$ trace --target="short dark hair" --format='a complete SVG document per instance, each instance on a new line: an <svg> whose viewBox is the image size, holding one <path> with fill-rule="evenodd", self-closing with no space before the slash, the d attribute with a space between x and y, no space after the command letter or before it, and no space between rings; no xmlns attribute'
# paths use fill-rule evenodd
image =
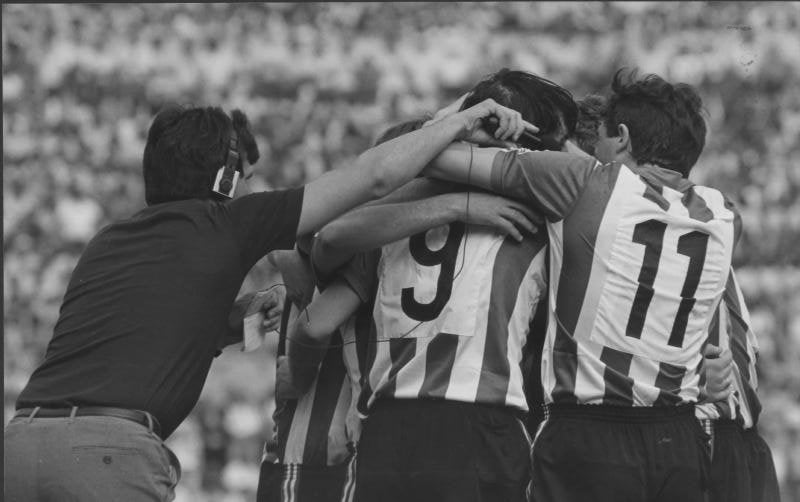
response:
<svg viewBox="0 0 800 502"><path fill-rule="evenodd" d="M649 74L639 79L636 75L636 70L628 71L624 68L616 72L612 83L605 126L609 135L615 134L620 124L628 126L632 149L632 157L639 163L649 163L678 172L686 178L705 146L706 124L702 114L702 100L692 86L684 83L672 84L655 74Z"/></svg>
<svg viewBox="0 0 800 502"><path fill-rule="evenodd" d="M581 99L577 100L578 112L577 124L572 139L580 149L591 155L595 154L596 145L599 139L599 126L605 121L607 110L607 100L604 96L596 94L590 94Z"/></svg>
<svg viewBox="0 0 800 502"><path fill-rule="evenodd" d="M571 93L566 89L546 79L525 71L504 68L488 76L475 85L461 107L464 110L490 98L501 105L519 112L523 119L536 125L539 129L537 135L543 139L544 144L553 149L561 149L567 138L573 135L578 115L578 109ZM528 141L523 137L519 145L534 150L541 150L543 145Z"/></svg>
<svg viewBox="0 0 800 502"><path fill-rule="evenodd" d="M206 199L218 197L211 191L217 171L225 164L231 132L236 131L240 155L236 169L242 172L244 156L251 165L259 158L258 148L252 135L246 115L238 109L232 111L232 119L220 107L189 107L178 105L168 105L156 115L149 129L143 159L143 171L145 186L145 198L148 205L194 198Z"/></svg>

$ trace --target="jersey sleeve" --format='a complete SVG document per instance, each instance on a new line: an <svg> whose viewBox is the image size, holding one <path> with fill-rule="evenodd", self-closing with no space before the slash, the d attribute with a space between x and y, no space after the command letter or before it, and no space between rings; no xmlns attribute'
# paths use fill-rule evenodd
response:
<svg viewBox="0 0 800 502"><path fill-rule="evenodd" d="M380 249L373 250L355 255L347 264L336 271L335 276L344 280L348 285L359 297L363 303L368 303L375 297L377 284L377 268L381 253Z"/></svg>
<svg viewBox="0 0 800 502"><path fill-rule="evenodd" d="M491 176L491 189L502 195L530 203L552 221L558 221L567 216L577 201L591 173L599 163L594 159L563 152L512 150L504 150L496 155L493 162Z"/></svg>
<svg viewBox="0 0 800 502"><path fill-rule="evenodd" d="M241 249L244 268L249 270L256 262L271 251L277 249L292 249L295 243L302 205L304 189L301 187L293 189L254 193L229 201L226 206L234 235Z"/></svg>

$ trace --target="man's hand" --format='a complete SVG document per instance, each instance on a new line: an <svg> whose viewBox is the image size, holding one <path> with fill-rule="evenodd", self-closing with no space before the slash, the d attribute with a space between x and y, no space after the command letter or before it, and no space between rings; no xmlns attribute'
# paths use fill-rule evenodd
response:
<svg viewBox="0 0 800 502"><path fill-rule="evenodd" d="M537 127L523 120L520 113L500 105L491 99L487 99L482 102L460 112L451 115L448 120L460 120L464 128L457 138L484 146L494 146L510 148L515 146L523 132L527 130L533 133L540 131ZM495 116L499 124L493 136L483 129L484 119L488 119Z"/></svg>
<svg viewBox="0 0 800 502"><path fill-rule="evenodd" d="M703 366L706 378L705 391L707 402L714 402L726 400L731 394L733 387L733 364L732 355L730 350L723 350L716 346L710 344L705 347L703 354L704 357Z"/></svg>
<svg viewBox="0 0 800 502"><path fill-rule="evenodd" d="M425 123L424 126L431 125L440 121L458 112L466 99L472 92L467 92L461 96L454 102L439 110L434 114L432 119Z"/></svg>
<svg viewBox="0 0 800 502"><path fill-rule="evenodd" d="M245 318L260 312L264 315L262 326L264 332L275 331L280 328L280 322L286 297L286 288L283 284L278 284L264 291L260 291L256 293L247 308L245 314Z"/></svg>
<svg viewBox="0 0 800 502"><path fill-rule="evenodd" d="M509 235L518 241L523 239L523 231L533 234L537 232L537 226L544 222L543 218L526 205L497 195L479 192L470 192L469 194L465 193L454 194L462 199L464 213L459 219L465 223L492 227L504 235ZM469 202L467 207L467 196Z"/></svg>

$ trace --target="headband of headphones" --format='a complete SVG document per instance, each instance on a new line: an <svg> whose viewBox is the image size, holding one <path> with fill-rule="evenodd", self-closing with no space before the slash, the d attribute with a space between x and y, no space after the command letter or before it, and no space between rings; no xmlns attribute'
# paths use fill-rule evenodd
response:
<svg viewBox="0 0 800 502"><path fill-rule="evenodd" d="M233 197L240 175L237 168L239 158L238 147L238 137L235 130L231 130L231 134L226 155L225 163L217 172L212 191L215 193L227 198L233 198Z"/></svg>

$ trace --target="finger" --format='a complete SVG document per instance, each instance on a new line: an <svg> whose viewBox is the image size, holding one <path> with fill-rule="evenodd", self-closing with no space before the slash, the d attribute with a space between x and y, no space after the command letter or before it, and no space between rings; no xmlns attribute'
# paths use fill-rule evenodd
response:
<svg viewBox="0 0 800 502"><path fill-rule="evenodd" d="M507 132L509 128L510 122L510 118L509 114L500 111L498 117L500 121L500 125L496 131L494 137L498 139L505 140L507 137Z"/></svg>
<svg viewBox="0 0 800 502"><path fill-rule="evenodd" d="M528 122L523 120L522 122L523 122L524 129L534 133L539 132L539 128L536 126Z"/></svg>
<svg viewBox="0 0 800 502"><path fill-rule="evenodd" d="M501 225L504 230L505 228L505 235L510 236L519 242L523 241L523 236L515 226L512 221L501 216Z"/></svg>
<svg viewBox="0 0 800 502"><path fill-rule="evenodd" d="M516 125L519 114L518 112L510 111L508 113L508 125L506 130L504 134L501 139L514 142L514 136L516 132Z"/></svg>
<svg viewBox="0 0 800 502"><path fill-rule="evenodd" d="M518 112L514 112L510 114L509 128L507 132L507 137L503 139L505 139L516 142L519 134L521 134L521 117Z"/></svg>
<svg viewBox="0 0 800 502"><path fill-rule="evenodd" d="M720 363L727 365L731 365L733 363L732 352L729 350L724 350L720 356L719 357Z"/></svg>
<svg viewBox="0 0 800 502"><path fill-rule="evenodd" d="M703 351L704 357L709 358L714 358L718 357L722 354L723 350L718 346L711 344L707 344Z"/></svg>
<svg viewBox="0 0 800 502"><path fill-rule="evenodd" d="M541 219L538 213L533 210L530 206L520 203L516 201L511 201L508 206L520 212L533 222L537 222Z"/></svg>
<svg viewBox="0 0 800 502"><path fill-rule="evenodd" d="M535 227L533 223L529 220L527 216L513 208L509 208L508 212L503 215L518 227L525 230L532 234L536 232Z"/></svg>
<svg viewBox="0 0 800 502"><path fill-rule="evenodd" d="M516 115L515 127L516 131L513 138L514 142L518 143L519 139L524 131L525 129L523 121L521 114Z"/></svg>
<svg viewBox="0 0 800 502"><path fill-rule="evenodd" d="M270 321L265 321L262 326L264 330L268 332L273 331L277 331L280 327L280 321L278 320L274 320Z"/></svg>

